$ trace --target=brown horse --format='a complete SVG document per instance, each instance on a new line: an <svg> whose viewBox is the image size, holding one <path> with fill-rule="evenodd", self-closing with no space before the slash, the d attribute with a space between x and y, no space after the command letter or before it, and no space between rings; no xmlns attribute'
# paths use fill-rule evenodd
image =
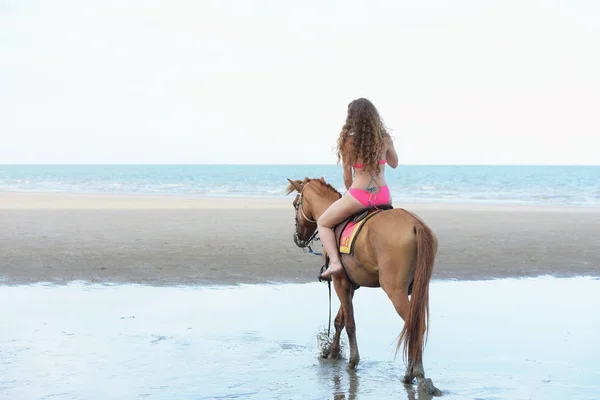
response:
<svg viewBox="0 0 600 400"><path fill-rule="evenodd" d="M397 312L405 323L399 338L396 351L402 346L404 357L409 359L404 379L404 383L411 383L415 377L421 383L432 386L431 381L425 382L422 358L426 337L429 308L429 286L437 250L437 238L429 227L415 215L403 209L395 208L381 211L366 221L355 240L353 254L340 254L346 274L333 277L333 284L341 305L334 322L335 334L327 357L340 358L340 332L346 327L350 348L349 368L355 369L359 361L352 299L356 286L381 287L388 296ZM293 241L301 248L308 246L315 237L318 217L342 195L323 179L312 179L306 178L302 181L290 179L286 194L298 192L293 204L296 210L296 228ZM339 238L341 226L337 226L335 235Z"/></svg>

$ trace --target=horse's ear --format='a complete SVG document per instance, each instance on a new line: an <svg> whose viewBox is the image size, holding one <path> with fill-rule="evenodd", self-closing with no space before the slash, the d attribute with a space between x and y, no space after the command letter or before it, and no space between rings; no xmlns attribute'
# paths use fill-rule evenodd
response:
<svg viewBox="0 0 600 400"><path fill-rule="evenodd" d="M321 175L320 179L324 184L325 182L323 175L322 177Z"/></svg>
<svg viewBox="0 0 600 400"><path fill-rule="evenodd" d="M292 188L299 192L303 191L302 190L302 185L300 181L293 181L288 178L287 179L290 184L290 189ZM288 193L289 195L289 192Z"/></svg>

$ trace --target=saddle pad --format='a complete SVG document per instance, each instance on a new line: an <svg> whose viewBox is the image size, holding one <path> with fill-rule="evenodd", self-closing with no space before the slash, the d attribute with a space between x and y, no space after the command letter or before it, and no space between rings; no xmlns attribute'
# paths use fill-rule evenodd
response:
<svg viewBox="0 0 600 400"><path fill-rule="evenodd" d="M352 254L352 248L355 241L356 237L360 231L363 224L369 219L383 210L370 210L362 215L360 219L351 219L346 225L342 231L341 236L340 234L339 252L343 254Z"/></svg>

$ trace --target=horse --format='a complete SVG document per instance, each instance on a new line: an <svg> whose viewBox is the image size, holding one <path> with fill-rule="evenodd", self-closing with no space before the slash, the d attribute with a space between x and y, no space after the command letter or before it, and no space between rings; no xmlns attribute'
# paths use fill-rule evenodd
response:
<svg viewBox="0 0 600 400"><path fill-rule="evenodd" d="M324 357L340 359L340 335L345 326L350 346L349 369L356 369L360 359L356 338L356 329L353 307L354 292L359 287L382 288L404 322L396 347L396 354L402 346L404 359L408 358L407 368L403 380L404 384L411 384L416 378L420 387L430 385L428 392L437 395L441 394L425 376L422 357L425 345L429 315L429 286L437 252L438 240L430 227L414 214L401 208L390 207L379 211L363 223L361 229L355 236L352 254L340 254L345 273L332 276L334 289L340 301L340 307L334 320L335 334L330 347ZM317 235L317 220L330 205L341 197L340 193L321 177L320 179L288 180L287 195L293 192L297 193L293 203L295 210L295 229L293 240L298 247L304 248L310 245ZM346 219L335 228L339 248L340 233Z"/></svg>

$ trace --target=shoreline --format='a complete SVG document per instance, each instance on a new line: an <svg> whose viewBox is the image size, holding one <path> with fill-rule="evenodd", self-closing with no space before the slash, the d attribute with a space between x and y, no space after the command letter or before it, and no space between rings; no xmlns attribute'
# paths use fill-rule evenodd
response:
<svg viewBox="0 0 600 400"><path fill-rule="evenodd" d="M0 277L0 287L29 287L33 286L52 287L75 286L79 285L83 286L106 287L125 286L148 287L166 287L188 289L194 290L199 289L208 289L239 288L256 285L269 286L320 284L325 288L327 282L320 282L316 279L313 281L294 281L286 280L278 281L244 282L228 283L224 282L204 283L192 283L160 282L149 283L147 282L137 282L125 280L121 281L96 281L83 279L63 280L43 280L20 282L10 281L12 280ZM600 280L600 273L596 274L545 274L521 276L484 276L468 278L444 278L432 277L431 282L440 283L459 283L497 281L515 280L513 281L526 280L552 279L561 280L579 279L588 280ZM374 289L368 287L365 289Z"/></svg>
<svg viewBox="0 0 600 400"><path fill-rule="evenodd" d="M179 194L107 193L60 192L30 192L0 191L0 209L59 209L76 208L105 209L113 207L119 207L150 208L154 207L165 208L193 208L204 209L208 208L225 209L254 208L290 208L294 197L294 193L287 195L283 193L279 196L223 196ZM479 209L477 210L495 211L509 209L523 211L547 211L600 212L600 205L572 204L545 204L477 201L458 201L454 202L446 201L403 201L399 199L393 199L394 206L398 208L430 210L443 208L452 210Z"/></svg>

